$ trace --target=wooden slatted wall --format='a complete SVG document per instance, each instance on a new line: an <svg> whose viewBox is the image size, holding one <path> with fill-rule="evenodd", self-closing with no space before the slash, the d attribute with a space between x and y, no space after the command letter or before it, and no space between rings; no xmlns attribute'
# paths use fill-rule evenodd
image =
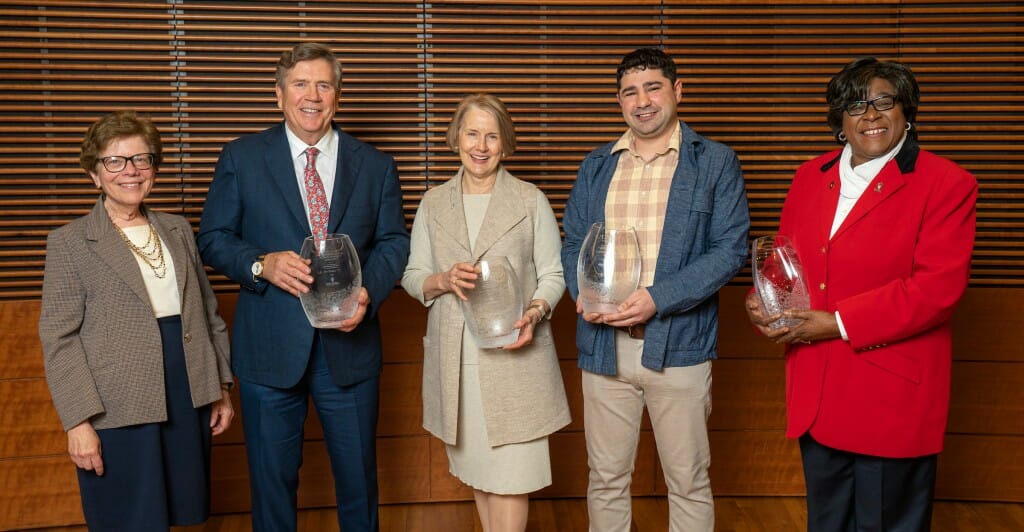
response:
<svg viewBox="0 0 1024 532"><path fill-rule="evenodd" d="M343 59L345 84L338 118L345 128L397 157L410 219L423 190L451 175L459 163L442 140L453 106L467 91L488 90L506 99L517 122L523 148L507 165L515 174L540 184L559 211L570 189L577 164L589 149L622 133L611 85L611 73L622 54L640 45L664 45L677 59L685 86L681 114L693 127L736 148L746 171L756 236L772 231L793 169L801 162L834 146L825 125L822 93L825 81L853 56L871 55L902 60L914 68L925 90L919 127L924 145L965 165L981 179L980 224L972 281L975 286L1024 286L1021 156L1008 148L1024 129L1021 117L1021 7L1012 2L876 2L868 9L859 4L786 5L774 2L590 1L480 3L464 0L432 2L291 2L155 1L143 2L8 2L0 4L4 16L0 119L0 236L0 300L37 298L41 281L42 245L47 231L86 211L94 194L76 163L80 134L100 113L130 106L152 117L164 133L168 156L151 203L197 220L220 146L240 134L259 130L281 119L272 92L273 63L281 50L302 39L329 42Z"/></svg>
<svg viewBox="0 0 1024 532"><path fill-rule="evenodd" d="M939 497L1024 502L1024 355L1019 301L1024 297L1024 162L1015 149L1023 130L1021 94L1024 8L1014 2L928 2L913 0L864 2L519 0L237 2L208 0L91 1L37 0L0 3L0 373L0 530L81 522L74 475L64 451L66 444L46 389L36 333L45 236L49 230L87 212L96 192L76 163L81 134L98 115L127 106L153 118L163 133L166 159L150 204L198 220L220 146L241 134L261 130L281 120L273 95L273 66L280 51L303 39L330 43L345 64L339 120L342 127L397 157L409 222L423 191L449 178L459 164L442 139L454 106L464 93L487 89L506 100L516 121L521 148L507 165L514 174L540 184L559 213L572 185L578 163L589 150L620 135L624 127L614 99L614 68L623 54L640 45L664 46L678 61L685 90L679 113L694 128L737 149L745 172L755 235L772 232L796 165L834 146L826 126L823 92L828 78L854 56L871 55L903 61L915 69L924 93L919 125L922 145L970 168L980 180L979 227L971 287L956 318L954 382L947 449L940 459ZM781 435L784 419L781 353L752 335L740 308L747 271L722 292L721 359L714 364L715 410L712 416L713 488L719 494L800 494L803 488L796 446ZM386 357L379 439L382 502L467 499L470 492L449 476L442 446L420 428L420 343L426 313L398 290L383 312ZM574 365L572 308L564 301L555 314L555 335L575 421L551 438L555 483L540 496L583 496L586 482L578 369ZM214 512L246 511L249 506L243 437L238 425L216 442L214 453ZM300 499L302 506L331 506L333 496L320 432L310 423ZM643 430L633 493L664 494L652 434ZM223 314L230 320L234 299L231 285L218 275Z"/></svg>

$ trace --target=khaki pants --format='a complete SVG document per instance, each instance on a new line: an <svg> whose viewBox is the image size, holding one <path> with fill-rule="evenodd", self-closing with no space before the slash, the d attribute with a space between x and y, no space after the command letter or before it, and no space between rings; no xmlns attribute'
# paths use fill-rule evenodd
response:
<svg viewBox="0 0 1024 532"><path fill-rule="evenodd" d="M711 463L706 421L711 411L711 361L694 366L666 368L660 372L644 368L641 364L643 341L633 339L621 332L616 332L617 376L606 376L583 372L584 420L589 469L588 508L591 532L628 532L632 522L630 484L634 468L643 408L647 406L652 422L657 448L668 488L670 530L674 532L711 532L714 528L714 506L707 469Z"/></svg>

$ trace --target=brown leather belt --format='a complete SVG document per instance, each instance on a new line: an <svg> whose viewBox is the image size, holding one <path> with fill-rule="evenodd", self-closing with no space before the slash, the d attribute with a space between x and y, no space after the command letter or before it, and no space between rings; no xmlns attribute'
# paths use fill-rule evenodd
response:
<svg viewBox="0 0 1024 532"><path fill-rule="evenodd" d="M634 339L644 339L646 325L642 323L637 324L625 327L614 327L618 330L624 332Z"/></svg>

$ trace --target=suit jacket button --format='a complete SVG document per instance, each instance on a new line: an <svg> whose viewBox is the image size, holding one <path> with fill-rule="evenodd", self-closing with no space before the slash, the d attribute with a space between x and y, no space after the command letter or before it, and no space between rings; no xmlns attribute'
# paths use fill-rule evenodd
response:
<svg viewBox="0 0 1024 532"><path fill-rule="evenodd" d="M185 343L189 343L191 341L192 337L191 333L185 333L184 335L184 339Z"/></svg>
<svg viewBox="0 0 1024 532"><path fill-rule="evenodd" d="M821 290L825 290L826 288L826 283L822 282L821 284L820 282L819 289Z"/></svg>

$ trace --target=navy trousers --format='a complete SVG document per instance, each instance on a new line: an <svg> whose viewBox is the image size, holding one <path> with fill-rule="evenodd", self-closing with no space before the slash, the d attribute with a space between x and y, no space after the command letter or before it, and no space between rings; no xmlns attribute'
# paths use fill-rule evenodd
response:
<svg viewBox="0 0 1024 532"><path fill-rule="evenodd" d="M808 433L799 438L807 492L808 532L925 532L930 531L937 455L908 458L886 458L857 454L831 448L817 442Z"/></svg>
<svg viewBox="0 0 1024 532"><path fill-rule="evenodd" d="M286 389L265 386L240 380L240 394L251 484L253 531L258 532L295 532L297 525L297 492L303 448L303 429L308 409L308 399L312 397L323 431L334 479L340 529L346 532L378 531L378 494L375 443L379 398L379 376L341 388L333 382L329 374L321 342L317 333L306 374L294 387Z"/></svg>

